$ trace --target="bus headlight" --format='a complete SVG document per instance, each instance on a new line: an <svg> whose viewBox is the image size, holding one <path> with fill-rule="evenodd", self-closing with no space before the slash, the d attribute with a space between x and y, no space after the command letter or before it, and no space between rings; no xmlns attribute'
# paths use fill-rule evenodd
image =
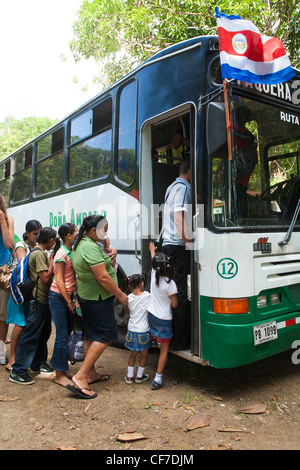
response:
<svg viewBox="0 0 300 470"><path fill-rule="evenodd" d="M276 294L271 294L271 303L272 305L281 303L281 294L279 293L274 293Z"/></svg>
<svg viewBox="0 0 300 470"><path fill-rule="evenodd" d="M262 295L264 296L258 296L257 299L257 307L260 308L264 307L268 305L268 296L266 295Z"/></svg>

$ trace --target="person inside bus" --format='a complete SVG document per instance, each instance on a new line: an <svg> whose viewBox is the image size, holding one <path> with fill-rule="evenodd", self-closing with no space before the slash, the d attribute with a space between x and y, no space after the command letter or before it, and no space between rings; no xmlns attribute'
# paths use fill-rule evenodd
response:
<svg viewBox="0 0 300 470"><path fill-rule="evenodd" d="M172 155L181 158L187 158L190 147L190 124L189 115L185 115L178 118L176 121L174 133L172 137L171 143L173 151L172 150Z"/></svg>
<svg viewBox="0 0 300 470"><path fill-rule="evenodd" d="M83 321L84 341L84 360L80 368L72 378L73 383L77 388L69 388L81 398L94 398L98 395L90 389L89 385L102 379L95 369L95 363L102 354L109 344L117 340L117 328L114 315L114 295L127 311L128 300L127 295L120 290L117 283L117 274L112 266L110 257L103 252L97 243L103 241L107 235L108 225L107 220L101 215L86 216L83 221L78 233L71 256L73 266L77 275L77 296L81 309Z"/></svg>
<svg viewBox="0 0 300 470"><path fill-rule="evenodd" d="M237 107L234 112L235 124L233 130L233 152L234 156L232 169L234 181L236 184L236 192L234 191L234 196L236 193L236 206L240 217L248 217L248 200L249 196L247 192L249 184L249 181L257 163L258 163L257 143L254 136L246 126L246 122L252 122L251 113L248 107L244 106Z"/></svg>
<svg viewBox="0 0 300 470"><path fill-rule="evenodd" d="M18 343L22 333L26 325L26 320L29 310L29 302L26 302L20 305L16 304L10 296L7 307L7 324L14 325L11 336L10 355L9 361L6 366L7 370L11 371L11 367L15 360L15 355ZM26 224L23 236L24 243L19 238L15 233L14 239L15 243L15 254L18 262L23 258L36 246L39 233L42 226L38 220L29 220Z"/></svg>
<svg viewBox="0 0 300 470"><path fill-rule="evenodd" d="M17 383L23 385L29 385L34 383L34 379L27 373L30 366L33 373L52 374L52 370L46 362L48 354L47 343L51 334L51 314L48 302L49 291L53 275L53 254L49 258L46 251L50 251L59 240L56 237L56 231L49 227L45 227L40 230L37 240L37 247L31 252L28 265L30 278L34 280L38 279L37 284L33 291L25 327L18 344L15 359L9 379L10 382Z"/></svg>
<svg viewBox="0 0 300 470"><path fill-rule="evenodd" d="M10 249L14 246L14 221L12 217L8 215L6 209L3 197L0 195L0 267L6 264L11 255ZM5 341L7 336L8 326L6 322L7 316L7 306L10 295L6 290L0 289L0 365L6 365L7 360L5 350Z"/></svg>
<svg viewBox="0 0 300 470"><path fill-rule="evenodd" d="M174 309L173 316L173 337L171 345L171 350L186 349L190 348L191 327L191 310L190 303L187 292L187 276L191 273L190 258L190 244L192 240L192 235L191 224L192 220L191 207L191 187L190 183L191 179L190 160L188 159L181 163L179 171L179 176L167 189L165 196L163 227L163 235L162 252L172 258L174 263L174 280L177 286L178 294L178 306Z"/></svg>

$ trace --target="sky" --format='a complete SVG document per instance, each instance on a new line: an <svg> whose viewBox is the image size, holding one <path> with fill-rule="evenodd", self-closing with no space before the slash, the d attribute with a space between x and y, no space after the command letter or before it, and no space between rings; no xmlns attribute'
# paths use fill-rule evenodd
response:
<svg viewBox="0 0 300 470"><path fill-rule="evenodd" d="M0 122L3 122L6 116L11 116L20 119L30 116L43 117L54 119L62 119L97 94L101 90L91 83L94 76L99 68L91 61L83 60L75 64L68 44L73 38L72 24L75 20L82 0L0 0ZM81 85L89 85L87 93L81 90ZM73 82L74 75L79 78L79 85ZM63 54L65 61L60 58Z"/></svg>

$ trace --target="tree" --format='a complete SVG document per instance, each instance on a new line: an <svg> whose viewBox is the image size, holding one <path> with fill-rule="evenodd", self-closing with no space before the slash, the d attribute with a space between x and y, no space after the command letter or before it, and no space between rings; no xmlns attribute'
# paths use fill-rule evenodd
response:
<svg viewBox="0 0 300 470"><path fill-rule="evenodd" d="M73 26L75 38L71 41L70 45L75 61L93 57L99 64L103 64L101 75L97 80L105 86L115 81L160 50L173 44L196 36L217 34L217 27L215 15L215 5L228 14L237 14L246 19L250 19L255 23L262 33L280 38L285 46L294 66L300 66L300 38L299 34L300 16L299 0L263 0L257 1L241 0L237 3L230 0L215 1L211 0L84 0L80 8L78 19Z"/></svg>
<svg viewBox="0 0 300 470"><path fill-rule="evenodd" d="M19 148L38 135L55 123L56 121L48 118L28 117L18 120L13 117L6 117L4 123L0 123L0 160Z"/></svg>

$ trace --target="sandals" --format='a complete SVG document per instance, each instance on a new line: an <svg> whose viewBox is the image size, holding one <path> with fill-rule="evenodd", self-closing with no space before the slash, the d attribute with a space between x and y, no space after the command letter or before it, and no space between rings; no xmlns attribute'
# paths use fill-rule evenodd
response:
<svg viewBox="0 0 300 470"><path fill-rule="evenodd" d="M92 394L94 395L89 395L83 392L83 390L92 391L88 388L82 387L83 388L78 388L69 384L65 386L67 389L79 397L83 399L90 399L95 398L97 397L97 393Z"/></svg>
<svg viewBox="0 0 300 470"><path fill-rule="evenodd" d="M105 381L110 379L110 376L106 374L102 375L98 378L90 382L87 383L92 384L93 384L100 381Z"/></svg>
<svg viewBox="0 0 300 470"><path fill-rule="evenodd" d="M164 383L163 382L159 383L154 380L153 381L151 385L151 389L153 390L157 390L164 386Z"/></svg>

